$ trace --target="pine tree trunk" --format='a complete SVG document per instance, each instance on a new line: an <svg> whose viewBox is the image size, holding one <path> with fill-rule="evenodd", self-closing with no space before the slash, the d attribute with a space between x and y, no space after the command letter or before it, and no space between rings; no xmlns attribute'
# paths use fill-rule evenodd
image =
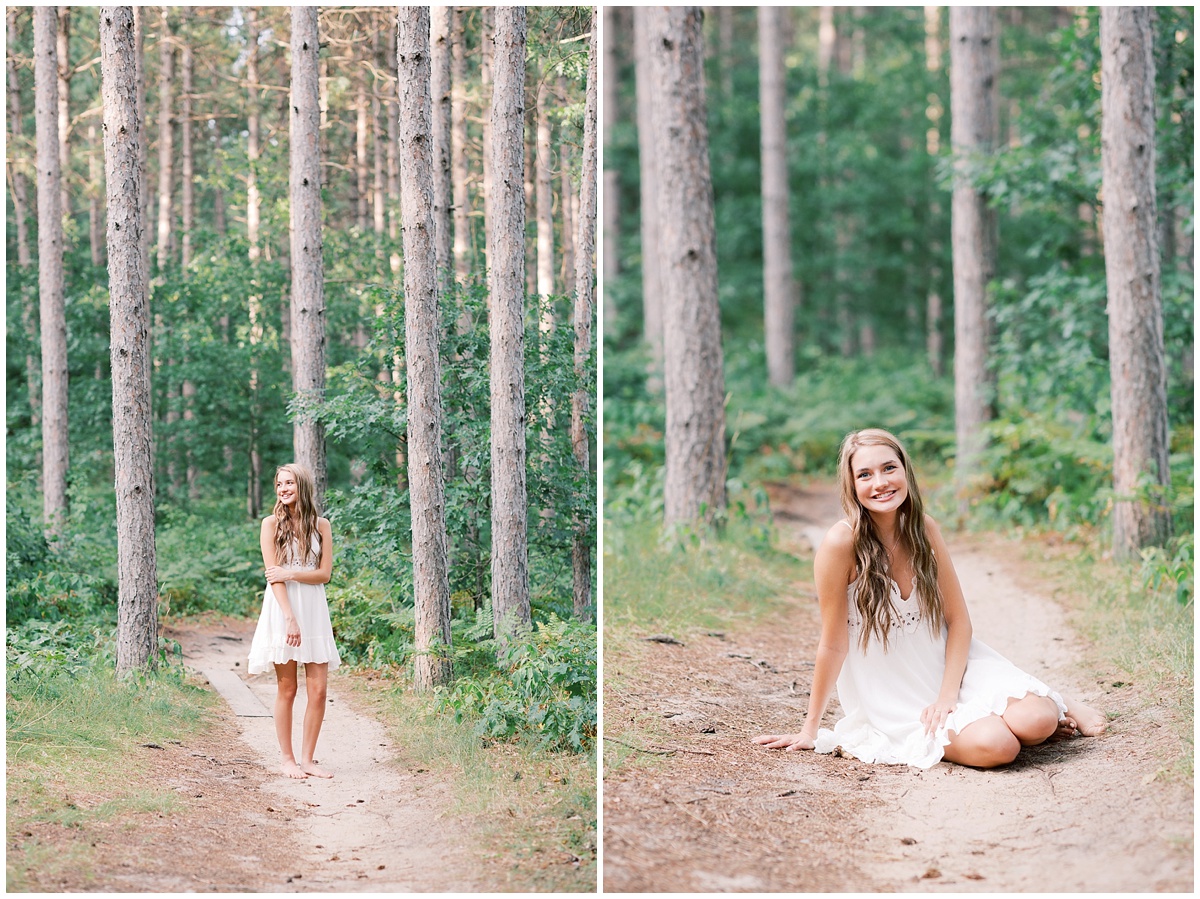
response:
<svg viewBox="0 0 1200 899"><path fill-rule="evenodd" d="M950 8L951 143L955 161L955 177L951 209L954 270L956 455L955 474L959 518L967 517L970 494L978 477L985 440L982 426L992 418L993 386L988 372L989 332L986 290L996 271L998 235L995 211L988 209L986 196L970 183L969 156L993 151L999 133L998 112L999 36L992 7L954 7Z"/></svg>
<svg viewBox="0 0 1200 899"><path fill-rule="evenodd" d="M354 169L356 177L356 194L357 226L362 233L366 232L369 226L370 202L368 154L368 132L367 69L364 61L355 53L357 64L355 103L356 116Z"/></svg>
<svg viewBox="0 0 1200 899"><path fill-rule="evenodd" d="M191 35L187 33L187 25L192 15L191 7L181 7L184 26L181 30L183 45L181 57L180 139L181 147L181 204L182 208L181 235L181 266L185 271L190 267L192 256L192 231L194 227L195 204L194 161L192 119L194 80L194 59Z"/></svg>
<svg viewBox="0 0 1200 899"><path fill-rule="evenodd" d="M598 16L593 9L586 88L583 144L575 247L574 364L578 384L572 398L571 439L574 456L586 483L592 481L586 420L589 414L592 391L583 379L592 350L592 321L594 313L594 264L597 198L597 93ZM576 619L593 620L595 605L592 595L591 576L591 530L586 515L576 519L572 550L573 584L573 611Z"/></svg>
<svg viewBox="0 0 1200 899"><path fill-rule="evenodd" d="M60 5L57 9L58 21L58 29L56 41L57 50L58 100L57 106L58 144L60 166L60 207L64 220L71 220L70 173L70 84L73 72L70 60L70 7Z"/></svg>
<svg viewBox="0 0 1200 899"><path fill-rule="evenodd" d="M260 144L261 117L258 94L259 90L258 48L259 34L256 8L246 6L245 17L247 48L246 70L247 86L247 198L246 221L249 258L251 264L260 258L261 250L259 240L261 204L257 175L258 163L261 151Z"/></svg>
<svg viewBox="0 0 1200 899"><path fill-rule="evenodd" d="M558 148L559 189L561 212L561 262L559 278L563 293L569 292L574 280L575 267L574 258L574 244L576 236L575 217L577 213L578 201L570 176L573 164L571 147L564 135L560 133ZM561 103L565 106L570 103L566 77L559 75L556 89Z"/></svg>
<svg viewBox="0 0 1200 899"><path fill-rule="evenodd" d="M666 461L664 525L669 528L710 523L725 507L725 440L723 363L720 333L713 197L708 151L700 9L696 7L655 8L646 13L651 83L656 86L651 147L659 162L657 204L661 235L659 253L663 261L663 328L665 339Z"/></svg>
<svg viewBox="0 0 1200 899"><path fill-rule="evenodd" d="M431 8L430 19L431 90L432 94L433 208L434 242L437 276L444 292L453 279L453 237L451 223L452 192L451 175L452 122L451 73L451 9L445 5Z"/></svg>
<svg viewBox="0 0 1200 899"><path fill-rule="evenodd" d="M133 6L136 80L136 96L138 123L147 123L146 86L146 73L144 49L146 24L146 7ZM143 188L139 195L141 207L140 212L142 253L146 271L149 278L150 243L149 212L150 190L148 176L148 136L143 128L143 140L137 142L139 174Z"/></svg>
<svg viewBox="0 0 1200 899"><path fill-rule="evenodd" d="M480 13L481 25L480 80L480 95L482 126L482 192L485 208L485 220L487 217L488 199L492 194L492 168L493 164L491 107L493 98L493 65L495 53L495 7L482 7ZM485 268L491 268L491 237L485 233ZM489 291L487 302L490 314L492 298Z"/></svg>
<svg viewBox="0 0 1200 899"><path fill-rule="evenodd" d="M69 462L67 333L65 314L63 255L58 129L57 13L54 7L38 7L34 9L35 100L37 155L38 251L42 372L43 505L44 523L49 533L57 534L67 510L67 478Z"/></svg>
<svg viewBox="0 0 1200 899"><path fill-rule="evenodd" d="M760 86L764 273L764 309L765 341L769 384L782 387L792 384L794 376L795 337L795 289L792 266L785 105L785 70L781 40L782 16L780 7L760 6L758 11Z"/></svg>
<svg viewBox="0 0 1200 899"><path fill-rule="evenodd" d="M398 34L399 138L405 290L405 354L408 377L408 474L411 505L414 584L415 644L414 681L417 691L426 691L449 682L452 673L449 653L451 643L448 559L441 443L442 434L440 384L438 287L435 180L437 161L433 94L431 99L431 43L437 43L438 26L431 41L430 10L426 7L400 7Z"/></svg>
<svg viewBox="0 0 1200 899"><path fill-rule="evenodd" d="M654 83L650 68L650 10L646 7L634 7L634 41L640 193L640 216L642 272L643 336L650 350L651 388L658 384L663 365L663 274L661 270L662 251L660 244L662 230L657 201L660 167L653 129L653 116L660 86Z"/></svg>
<svg viewBox="0 0 1200 899"><path fill-rule="evenodd" d="M372 80L371 103L373 163L372 195L373 229L376 239L376 254L382 259L382 241L386 226L385 159L386 136L382 118L382 102L381 93L386 80L375 75ZM372 38L372 61L377 71L381 63L381 37L391 32L384 23L375 23Z"/></svg>
<svg viewBox="0 0 1200 899"><path fill-rule="evenodd" d="M169 7L162 7L160 11L160 25L161 31L159 39L160 57L159 100L159 166L157 236L156 250L158 278L163 278L169 261L172 223L173 155L172 97L174 73L169 14Z"/></svg>
<svg viewBox="0 0 1200 899"><path fill-rule="evenodd" d="M470 170L467 156L468 134L466 108L467 72L465 46L465 30L462 9L454 6L451 29L451 171L453 206L453 226L454 232L453 249L455 274L459 283L465 283L470 274L472 244L470 222L470 202L468 182Z"/></svg>
<svg viewBox="0 0 1200 899"><path fill-rule="evenodd" d="M942 300L940 287L943 271L937 263L942 251L942 243L936 238L930 242L928 256L933 261L929 273L929 286L926 303L926 347L928 363L936 378L941 378L944 372L944 343L941 330ZM941 70L942 64L941 19L940 7L926 6L924 10L926 69L935 79ZM935 165L940 152L940 129L941 103L930 103L927 108L928 124L926 146L931 166ZM930 220L937 223L941 216L940 195L935 193L930 201Z"/></svg>
<svg viewBox="0 0 1200 899"><path fill-rule="evenodd" d="M148 275L143 242L142 195L146 186L138 147L146 138L142 120L137 117L138 76L132 11L128 6L100 10L100 28L108 230L114 451L116 484L119 594L116 671L121 675L155 666L158 634L154 504L155 495L150 382Z"/></svg>
<svg viewBox="0 0 1200 899"><path fill-rule="evenodd" d="M490 317L491 357L492 596L495 634L501 640L531 626L528 570L524 350L524 310L525 216L523 139L526 20L525 7L496 7L495 14L493 73L494 80L491 113L492 189L486 193L489 275L492 308Z"/></svg>
<svg viewBox="0 0 1200 899"><path fill-rule="evenodd" d="M105 265L105 242L103 230L101 199L104 190L103 183L103 153L102 140L95 121L91 121L88 127L88 162L89 236L92 265L99 267Z"/></svg>
<svg viewBox="0 0 1200 899"><path fill-rule="evenodd" d="M292 7L292 47L290 141L291 255L293 269L291 307L293 390L308 411L323 403L325 384L325 307L323 286L322 231L320 185L318 56L317 7ZM318 508L323 508L326 480L324 426L307 411L294 422L294 451L296 461L310 469L316 482Z"/></svg>
<svg viewBox="0 0 1200 899"><path fill-rule="evenodd" d="M261 198L257 178L261 147L261 126L259 52L259 31L256 8L247 7L245 14L247 49L246 63L247 93L247 201L246 216L248 260L253 271L262 255L260 235L261 219ZM263 503L262 490L262 459L260 447L260 430L262 415L260 400L260 374L258 368L258 354L264 333L262 298L260 294L249 292L247 298L248 338L250 347L249 396L249 426L246 445L247 479L246 483L247 517L255 521L261 516Z"/></svg>
<svg viewBox="0 0 1200 899"><path fill-rule="evenodd" d="M620 118L619 96L620 90L619 70L620 64L617 49L616 9L605 5L603 12L605 75L603 88L605 109L603 142L606 147L611 147L613 143L612 124ZM620 198L621 182L619 169L613 163L604 172L603 274L606 280L615 279L620 273L619 245L620 237ZM605 296L605 319L611 322L616 321L616 309L608 291Z"/></svg>
<svg viewBox="0 0 1200 899"><path fill-rule="evenodd" d="M1156 232L1155 135L1156 124L1154 46L1149 7L1101 7L1100 16L1102 115L1103 227L1108 303L1113 436L1113 473L1116 502L1113 515L1113 551L1116 559L1136 559L1139 547L1163 544L1170 537L1171 519L1162 497L1170 482L1167 401L1160 263Z"/></svg>
<svg viewBox="0 0 1200 899"><path fill-rule="evenodd" d="M22 118L20 98L20 86L14 52L18 39L16 23L17 9L10 7L6 9L7 43L8 98L10 107L9 126L13 146L17 145L22 134ZM14 162L9 164L11 190L16 220L18 259L18 265L24 268L32 264L28 226L28 213L29 207L27 181L24 173Z"/></svg>
<svg viewBox="0 0 1200 899"><path fill-rule="evenodd" d="M397 152L398 140L398 116L397 97L398 85L392 76L397 71L396 48L396 30L390 27L386 29L387 39L385 48L387 99L387 186L388 230L389 240L395 244L399 237L400 195ZM389 257L390 269L394 276L400 273L401 259L398 251L394 248Z"/></svg>

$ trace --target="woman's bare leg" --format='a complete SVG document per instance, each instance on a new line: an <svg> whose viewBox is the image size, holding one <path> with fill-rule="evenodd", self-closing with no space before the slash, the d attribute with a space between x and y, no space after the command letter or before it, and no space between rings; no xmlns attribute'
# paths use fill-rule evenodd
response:
<svg viewBox="0 0 1200 899"><path fill-rule="evenodd" d="M950 743L945 747L943 759L962 765L981 768L992 768L1011 763L1017 756L1021 748L1021 743L1001 716L991 715L970 723L957 734L950 733Z"/></svg>
<svg viewBox="0 0 1200 899"><path fill-rule="evenodd" d="M1054 700L1048 697L1027 693L1024 697L1017 699L1010 699L1007 708L1001 717L1013 734L1023 746L1032 746L1042 744L1059 730L1059 709Z"/></svg>
<svg viewBox="0 0 1200 899"><path fill-rule="evenodd" d="M301 770L307 774L319 777L329 778L333 777L333 773L319 767L313 759L324 716L327 694L328 663L307 663L305 670L307 704L303 724L302 756L300 763Z"/></svg>
<svg viewBox="0 0 1200 899"><path fill-rule="evenodd" d="M277 682L277 694L274 710L274 721L282 758L281 772L288 777L302 779L307 776L296 761L292 746L292 733L293 707L298 688L297 677L297 662L291 661L284 664L274 664Z"/></svg>

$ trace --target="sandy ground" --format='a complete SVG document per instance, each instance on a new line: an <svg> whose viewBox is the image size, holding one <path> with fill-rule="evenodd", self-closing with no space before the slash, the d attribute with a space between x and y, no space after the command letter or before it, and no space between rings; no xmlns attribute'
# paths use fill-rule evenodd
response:
<svg viewBox="0 0 1200 899"><path fill-rule="evenodd" d="M445 813L450 800L450 786L435 781L425 769L404 765L402 754L376 719L355 709L337 673L331 674L325 720L316 755L322 766L336 773L332 779L310 777L299 781L277 775L279 752L270 711L275 697L274 675L244 676L253 622L176 631L171 635L182 643L185 665L204 674L240 714L235 718L240 739L229 751L248 758L265 772L259 792L264 810L288 817L285 837L294 859L287 889L329 892L397 892L470 891L479 890L462 831ZM294 740L297 754L305 704L303 676L295 709Z"/></svg>
<svg viewBox="0 0 1200 899"><path fill-rule="evenodd" d="M926 771L821 755L770 752L748 742L758 732L793 732L802 722L820 626L811 584L799 586L787 618L744 632L674 634L684 645L647 642L638 635L606 635L604 846L604 891L901 891L942 892L1193 891L1193 800L1190 787L1163 776L1164 759L1179 748L1166 722L1173 712L1137 688L1081 667L1082 649L1058 605L1034 584L1020 562L969 540L956 540L951 551L969 603L976 636L1056 688L1089 702L1114 717L1107 735L1034 747L1005 769L982 772L942 763ZM797 552L806 552L840 513L832 490L778 487L770 495L777 520ZM631 749L618 742L629 719L662 719L663 741ZM827 724L841 714L833 702Z"/></svg>

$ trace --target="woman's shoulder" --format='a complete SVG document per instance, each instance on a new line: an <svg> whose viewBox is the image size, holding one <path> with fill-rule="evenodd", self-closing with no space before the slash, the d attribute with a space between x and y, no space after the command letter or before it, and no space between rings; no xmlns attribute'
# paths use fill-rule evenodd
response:
<svg viewBox="0 0 1200 899"><path fill-rule="evenodd" d="M821 543L822 548L827 546L831 549L838 550L853 550L853 533L852 526L844 519L839 519L827 532Z"/></svg>
<svg viewBox="0 0 1200 899"><path fill-rule="evenodd" d="M273 531L276 527L276 518L274 514L270 514L263 519L261 523L261 528L264 530L269 530Z"/></svg>

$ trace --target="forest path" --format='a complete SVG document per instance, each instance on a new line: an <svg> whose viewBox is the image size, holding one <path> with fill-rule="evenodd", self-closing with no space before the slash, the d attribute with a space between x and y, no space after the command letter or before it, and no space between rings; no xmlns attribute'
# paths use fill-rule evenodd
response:
<svg viewBox="0 0 1200 899"><path fill-rule="evenodd" d="M819 629L819 613L810 585L800 585L786 615L757 627L723 633L674 634L684 645L665 645L625 635L606 644L605 734L620 739L622 719L664 717L677 752L647 762L608 767L605 784L605 891L912 891L929 892L1192 891L1192 791L1159 775L1164 758L1178 749L1172 728L1161 726L1171 712L1136 687L1081 668L1083 646L1067 627L1065 615L1003 545L987 547L974 537L952 538L952 556L969 603L976 636L1052 686L1116 715L1105 736L1034 747L1006 768L985 772L942 763L928 770L865 764L853 759L766 751L748 742L755 734L794 732L803 720ZM804 554L840 516L836 491L826 487L771 486L771 506L788 548ZM841 715L834 701L827 725ZM624 752L609 742L605 753Z"/></svg>
<svg viewBox="0 0 1200 899"><path fill-rule="evenodd" d="M227 815L217 853L236 851L253 826L258 841L264 826L276 829L270 841L287 851L286 869L273 872L268 858L259 883L227 884L224 888L279 891L366 892L474 891L480 888L468 850L470 831L446 812L451 802L451 785L437 782L427 770L407 763L380 721L358 709L342 673L330 674L326 715L316 755L324 767L335 772L335 778L295 780L279 775L279 752L271 712L276 694L273 675L245 675L254 623L229 620L213 625L188 624L169 633L182 644L184 665L205 675L230 705L219 716L235 720L241 741L227 746L228 759L212 759L217 764L231 764L237 756L249 756L265 771L249 801L258 804L251 815ZM300 726L306 704L303 674L294 714L295 747L298 754Z"/></svg>

